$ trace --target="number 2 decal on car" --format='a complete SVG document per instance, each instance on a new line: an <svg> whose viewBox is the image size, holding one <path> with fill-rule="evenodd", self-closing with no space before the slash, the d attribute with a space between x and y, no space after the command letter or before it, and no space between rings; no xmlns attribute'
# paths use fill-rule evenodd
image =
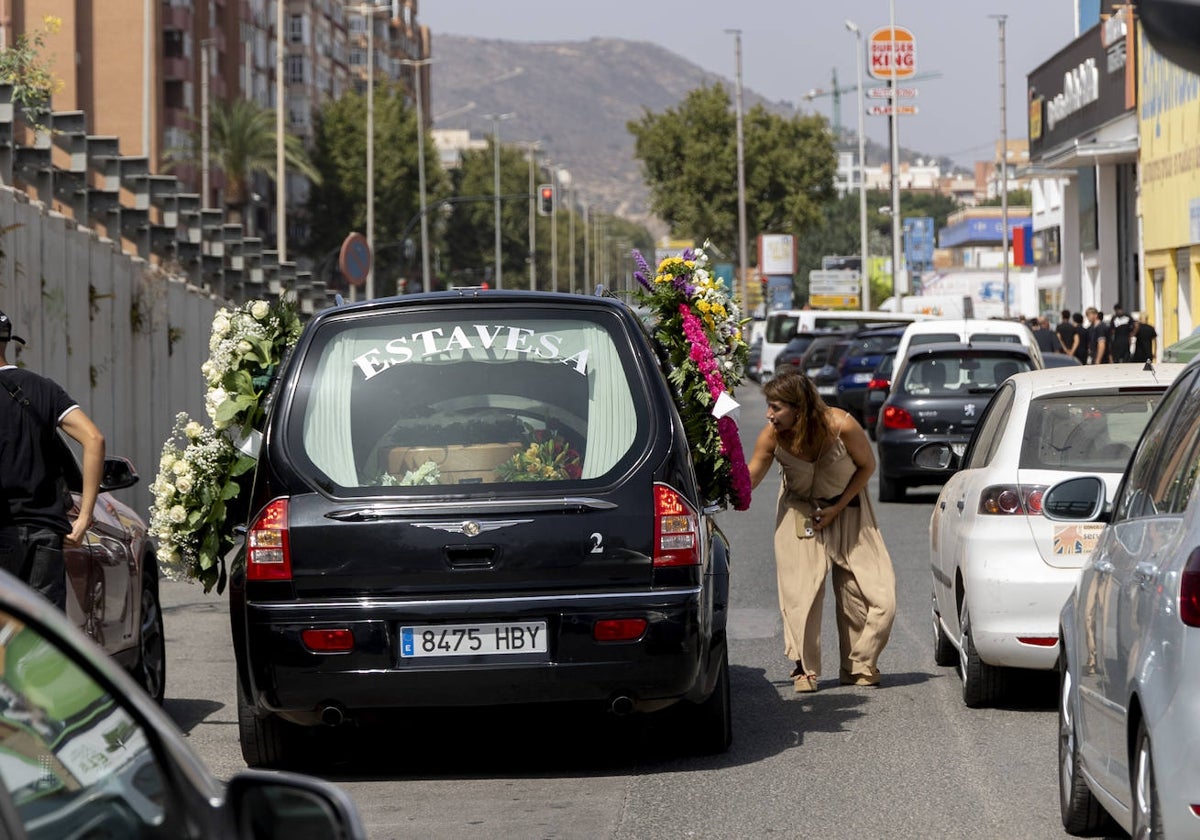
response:
<svg viewBox="0 0 1200 840"><path fill-rule="evenodd" d="M590 535L590 538L592 545L590 553L596 554L600 554L604 553L603 536L599 532L595 532Z"/></svg>

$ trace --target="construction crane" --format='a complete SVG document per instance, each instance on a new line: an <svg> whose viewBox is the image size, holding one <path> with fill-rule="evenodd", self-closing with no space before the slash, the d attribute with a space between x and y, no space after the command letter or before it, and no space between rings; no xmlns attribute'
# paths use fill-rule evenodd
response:
<svg viewBox="0 0 1200 840"><path fill-rule="evenodd" d="M841 94L855 92L858 84L851 84L839 86L836 66L831 71L831 86L827 89L811 89L802 97L809 102L817 98L827 96L832 97L832 115L831 128L835 138L840 138L842 133L841 108ZM902 84L924 80L939 78L943 75L940 71L929 71L915 74L902 80ZM886 82L879 82L878 85L886 85Z"/></svg>

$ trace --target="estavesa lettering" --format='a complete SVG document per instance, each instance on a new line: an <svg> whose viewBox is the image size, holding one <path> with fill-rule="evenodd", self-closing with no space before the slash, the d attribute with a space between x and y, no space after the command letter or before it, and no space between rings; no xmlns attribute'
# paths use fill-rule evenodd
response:
<svg viewBox="0 0 1200 840"><path fill-rule="evenodd" d="M447 332L444 328L435 328L414 332L406 336L399 336L354 358L353 362L362 372L367 381L390 367L416 362L421 362L432 356L443 358L448 354L470 355L479 351L499 351L511 357L523 357L560 363L572 368L581 375L586 375L590 350L586 348L569 355L564 355L562 336L548 333L539 334L531 329L513 326L475 324L467 327L455 326Z"/></svg>

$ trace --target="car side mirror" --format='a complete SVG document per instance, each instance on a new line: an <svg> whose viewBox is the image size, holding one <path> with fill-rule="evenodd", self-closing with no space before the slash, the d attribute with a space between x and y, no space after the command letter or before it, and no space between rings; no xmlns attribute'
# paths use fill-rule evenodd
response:
<svg viewBox="0 0 1200 840"><path fill-rule="evenodd" d="M913 457L913 464L918 467L927 470L943 472L948 469L958 469L960 465L958 456L948 443L933 442L924 445L915 450Z"/></svg>
<svg viewBox="0 0 1200 840"><path fill-rule="evenodd" d="M123 489L132 486L138 482L139 477L130 459L118 456L106 456L103 463L100 489L104 492Z"/></svg>
<svg viewBox="0 0 1200 840"><path fill-rule="evenodd" d="M1152 46L1171 62L1193 73L1200 73L1200 0L1140 0L1137 7L1137 15Z"/></svg>
<svg viewBox="0 0 1200 840"><path fill-rule="evenodd" d="M1051 521L1076 522L1107 521L1108 515L1106 508L1106 486L1104 481L1096 476L1081 476L1064 480L1050 487L1043 495L1042 508L1044 516Z"/></svg>
<svg viewBox="0 0 1200 840"><path fill-rule="evenodd" d="M226 804L233 831L226 835L247 840L283 840L296 837L321 837L339 840L365 840L366 834L353 803L344 791L322 780L289 773L249 770L236 774L228 783Z"/></svg>

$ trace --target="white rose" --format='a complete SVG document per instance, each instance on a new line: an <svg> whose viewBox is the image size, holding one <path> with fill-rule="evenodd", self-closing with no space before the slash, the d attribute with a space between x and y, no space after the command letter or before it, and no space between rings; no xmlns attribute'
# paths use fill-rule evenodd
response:
<svg viewBox="0 0 1200 840"><path fill-rule="evenodd" d="M177 479L176 487L181 494L188 494L193 489L193 480L190 474L184 474Z"/></svg>
<svg viewBox="0 0 1200 840"><path fill-rule="evenodd" d="M189 464L181 459L175 462L172 466L172 472L177 476L181 476L185 474L190 474L191 468Z"/></svg>
<svg viewBox="0 0 1200 840"><path fill-rule="evenodd" d="M190 439L194 440L199 437L200 437L203 432L203 427L198 421L190 421L185 427L184 431L186 436Z"/></svg>
<svg viewBox="0 0 1200 840"><path fill-rule="evenodd" d="M250 311L252 316L257 320L262 321L269 315L270 309L269 305L266 301L258 300L251 305Z"/></svg>
<svg viewBox="0 0 1200 840"><path fill-rule="evenodd" d="M214 410L224 403L228 398L228 393L221 387L217 387L209 390L206 401Z"/></svg>
<svg viewBox="0 0 1200 840"><path fill-rule="evenodd" d="M160 477L155 483L152 489L155 495L161 497L168 497L175 493L175 486Z"/></svg>
<svg viewBox="0 0 1200 840"><path fill-rule="evenodd" d="M156 555L159 562L168 565L177 563L179 559L178 553L174 551L173 547L168 544L163 544L157 548Z"/></svg>
<svg viewBox="0 0 1200 840"><path fill-rule="evenodd" d="M186 520L188 515L186 509L181 505L174 505L171 509L168 515L171 522L177 523L182 523Z"/></svg>
<svg viewBox="0 0 1200 840"><path fill-rule="evenodd" d="M161 458L159 467L161 472L165 472L171 469L176 460L173 454L169 453L164 453Z"/></svg>
<svg viewBox="0 0 1200 840"><path fill-rule="evenodd" d="M244 355L249 353L253 348L250 342L244 339L238 342L237 349L240 354Z"/></svg>
<svg viewBox="0 0 1200 840"><path fill-rule="evenodd" d="M212 327L212 331L215 336L224 336L230 328L230 320L222 309L214 318Z"/></svg>

